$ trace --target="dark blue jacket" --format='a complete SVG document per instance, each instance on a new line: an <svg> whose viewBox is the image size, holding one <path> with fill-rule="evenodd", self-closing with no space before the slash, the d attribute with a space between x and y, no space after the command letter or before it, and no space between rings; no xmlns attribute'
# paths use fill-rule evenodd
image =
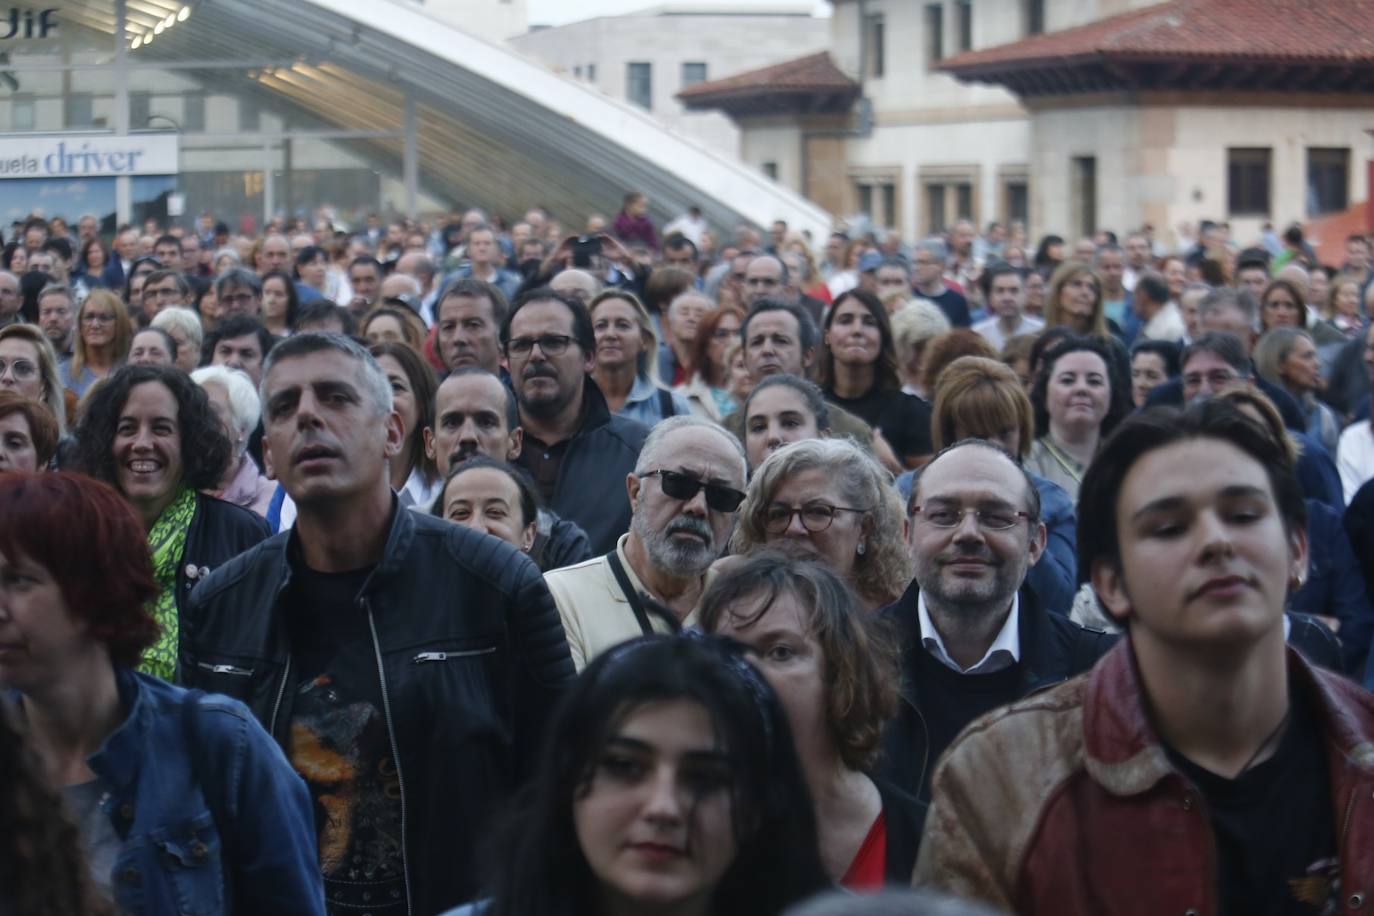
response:
<svg viewBox="0 0 1374 916"><path fill-rule="evenodd" d="M192 730L184 722L186 691L151 676L116 668L116 679L127 717L88 763L109 792L103 806L123 844L112 873L115 901L123 913L156 916L177 913L325 914L325 904L317 853L313 809L308 790L275 743L243 704L222 696L201 696ZM188 734L200 739L199 753L190 746Z"/></svg>
<svg viewBox="0 0 1374 916"><path fill-rule="evenodd" d="M1317 616L1334 618L1340 622L1339 634L1343 670L1361 680L1374 631L1374 608L1370 602L1358 561L1342 524L1341 515L1326 504L1309 498L1306 502L1308 511L1309 569L1307 581L1291 598L1291 611Z"/></svg>

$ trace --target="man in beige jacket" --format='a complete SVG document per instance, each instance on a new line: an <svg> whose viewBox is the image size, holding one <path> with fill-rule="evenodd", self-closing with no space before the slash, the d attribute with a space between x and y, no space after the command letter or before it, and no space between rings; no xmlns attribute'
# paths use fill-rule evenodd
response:
<svg viewBox="0 0 1374 916"><path fill-rule="evenodd" d="M713 422L691 415L672 417L656 425L644 443L633 473L625 481L633 514L630 529L607 555L548 573L545 578L558 606L574 661L579 670L605 649L641 635L691 625L699 599L708 582L708 570L728 541L744 493L746 466L741 444ZM673 622L662 618L663 609L673 616Z"/></svg>

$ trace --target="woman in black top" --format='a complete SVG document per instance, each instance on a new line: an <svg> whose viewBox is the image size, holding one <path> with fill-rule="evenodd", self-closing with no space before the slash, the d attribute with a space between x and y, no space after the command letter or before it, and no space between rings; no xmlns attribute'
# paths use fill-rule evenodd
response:
<svg viewBox="0 0 1374 916"><path fill-rule="evenodd" d="M886 309L873 293L860 289L852 289L842 294L831 307L825 318L818 382L830 402L858 416L880 432L906 467L916 467L931 455L929 407L917 398L901 391L901 381L897 373L894 340Z"/></svg>

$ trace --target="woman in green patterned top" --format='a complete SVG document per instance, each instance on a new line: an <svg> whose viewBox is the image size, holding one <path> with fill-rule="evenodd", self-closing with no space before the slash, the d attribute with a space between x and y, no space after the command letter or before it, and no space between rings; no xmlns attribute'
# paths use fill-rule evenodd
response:
<svg viewBox="0 0 1374 916"><path fill-rule="evenodd" d="M144 524L160 591L150 609L162 628L158 642L146 651L139 669L171 681L177 679L179 638L184 603L194 585L214 567L268 537L266 522L251 512L202 493L216 489L232 448L204 392L180 369L158 366L125 366L89 393L76 434L75 464L91 476L111 484L130 502Z"/></svg>

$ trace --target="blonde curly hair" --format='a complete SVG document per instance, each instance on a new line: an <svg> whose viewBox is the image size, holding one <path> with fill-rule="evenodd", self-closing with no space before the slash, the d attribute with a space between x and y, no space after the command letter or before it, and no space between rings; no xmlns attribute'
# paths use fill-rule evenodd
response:
<svg viewBox="0 0 1374 916"><path fill-rule="evenodd" d="M755 471L739 513L739 523L731 543L732 554L745 555L769 542L762 515L784 481L796 474L817 468L839 484L844 500L850 505L871 507L863 521L867 537L867 550L856 557L850 583L871 608L886 605L901 595L913 577L912 563L903 538L904 507L890 473L870 454L848 440L844 439L801 440L783 447L763 461Z"/></svg>

